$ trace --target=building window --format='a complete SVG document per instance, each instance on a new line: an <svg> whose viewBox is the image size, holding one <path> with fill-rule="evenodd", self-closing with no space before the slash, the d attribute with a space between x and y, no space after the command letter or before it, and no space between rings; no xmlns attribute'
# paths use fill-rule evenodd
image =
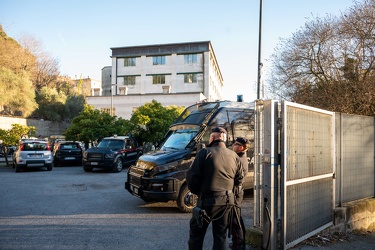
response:
<svg viewBox="0 0 375 250"><path fill-rule="evenodd" d="M197 54L186 54L188 55L184 55L184 63L187 64L192 64L197 63Z"/></svg>
<svg viewBox="0 0 375 250"><path fill-rule="evenodd" d="M197 83L197 75L199 74L184 74L184 83Z"/></svg>
<svg viewBox="0 0 375 250"><path fill-rule="evenodd" d="M127 95L128 89L128 87L120 87L119 90L119 94L122 95Z"/></svg>
<svg viewBox="0 0 375 250"><path fill-rule="evenodd" d="M153 65L165 65L165 56L154 56L153 59Z"/></svg>
<svg viewBox="0 0 375 250"><path fill-rule="evenodd" d="M165 75L153 75L153 84L165 84Z"/></svg>
<svg viewBox="0 0 375 250"><path fill-rule="evenodd" d="M94 88L93 91L93 96L100 96L100 89L98 88Z"/></svg>
<svg viewBox="0 0 375 250"><path fill-rule="evenodd" d="M136 58L124 58L124 67L136 66Z"/></svg>
<svg viewBox="0 0 375 250"><path fill-rule="evenodd" d="M124 85L127 86L131 85L134 86L136 81L136 77L134 76L124 76Z"/></svg>

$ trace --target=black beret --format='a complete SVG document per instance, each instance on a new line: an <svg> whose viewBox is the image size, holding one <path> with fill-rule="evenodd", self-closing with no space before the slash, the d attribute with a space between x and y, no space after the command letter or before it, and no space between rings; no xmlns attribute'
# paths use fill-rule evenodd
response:
<svg viewBox="0 0 375 250"><path fill-rule="evenodd" d="M241 137L238 137L234 140L237 142L243 145L243 146L247 146L246 145L248 142L249 141L245 138Z"/></svg>
<svg viewBox="0 0 375 250"><path fill-rule="evenodd" d="M225 133L226 135L227 132L224 128L220 127L214 127L212 130L212 132Z"/></svg>

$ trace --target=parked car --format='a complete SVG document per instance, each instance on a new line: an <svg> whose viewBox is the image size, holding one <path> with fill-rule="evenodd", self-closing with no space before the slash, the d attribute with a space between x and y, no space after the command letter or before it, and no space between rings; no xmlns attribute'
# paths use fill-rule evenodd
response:
<svg viewBox="0 0 375 250"><path fill-rule="evenodd" d="M80 143L79 142L71 141L61 141L54 145L55 146L53 150L54 164L56 166L73 163L75 164L82 165L82 156L83 150Z"/></svg>
<svg viewBox="0 0 375 250"><path fill-rule="evenodd" d="M26 168L37 168L46 167L48 171L51 171L53 167L53 156L49 145L47 141L41 140L22 140L13 155L13 167L15 170L15 172L20 172L21 169Z"/></svg>
<svg viewBox="0 0 375 250"><path fill-rule="evenodd" d="M123 166L133 164L136 162L139 156L143 154L143 147L139 144L135 138L127 136L119 136L115 135L115 136L103 138L100 142L96 147L92 147L86 150L83 154L83 168L85 172L91 172L95 168L107 169L112 171L116 173L122 171Z"/></svg>

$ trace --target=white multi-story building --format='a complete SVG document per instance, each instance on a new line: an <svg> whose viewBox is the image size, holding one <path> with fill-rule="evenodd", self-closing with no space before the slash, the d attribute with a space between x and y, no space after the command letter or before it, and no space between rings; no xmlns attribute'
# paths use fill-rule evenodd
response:
<svg viewBox="0 0 375 250"><path fill-rule="evenodd" d="M203 100L213 101L222 99L223 78L210 41L181 43L111 48L112 52L112 66L102 68L102 82L103 96L88 96L87 99L88 104L93 105L97 109L112 110L112 114L125 119L129 119L134 108L141 106L148 102L155 100L159 102L164 106L174 105L179 106L188 106Z"/></svg>

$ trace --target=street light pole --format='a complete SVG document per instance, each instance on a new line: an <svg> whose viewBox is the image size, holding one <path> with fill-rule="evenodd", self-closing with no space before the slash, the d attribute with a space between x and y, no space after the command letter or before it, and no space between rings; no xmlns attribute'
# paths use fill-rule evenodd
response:
<svg viewBox="0 0 375 250"><path fill-rule="evenodd" d="M262 66L261 59L261 40L262 22L262 0L260 0L260 4L259 21L259 33L258 50L258 70L257 87L257 97L258 101L260 99L261 83L261 70Z"/></svg>
<svg viewBox="0 0 375 250"><path fill-rule="evenodd" d="M114 115L113 108L113 86L117 86L117 84L111 84L111 90L110 88L111 96L111 106L110 115L113 116ZM116 90L115 93L116 95Z"/></svg>
<svg viewBox="0 0 375 250"><path fill-rule="evenodd" d="M113 84L111 84L111 90L110 88L111 98L111 102L110 111L110 115L113 116L113 111L112 113L113 107Z"/></svg>

